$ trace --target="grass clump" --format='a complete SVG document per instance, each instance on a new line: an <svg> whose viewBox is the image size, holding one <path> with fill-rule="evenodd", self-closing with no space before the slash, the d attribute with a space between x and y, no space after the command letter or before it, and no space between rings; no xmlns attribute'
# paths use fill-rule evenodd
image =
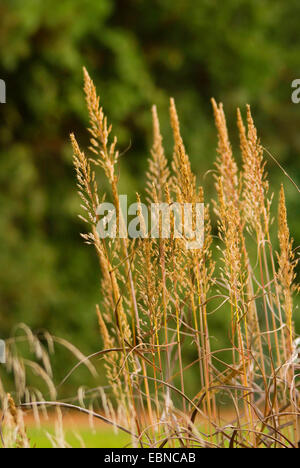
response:
<svg viewBox="0 0 300 468"><path fill-rule="evenodd" d="M284 191L281 186L278 214L279 251L275 253L272 240L271 202L262 146L259 140L249 105L246 110L246 126L238 109L237 120L243 165L240 170L233 155L222 105L212 101L218 136L217 157L215 175L216 199L209 204L202 187L197 184L182 138L174 100L170 100L170 117L174 138L173 160L170 167L165 154L156 107L152 109L154 138L149 165L146 190L148 202L172 204L205 202L205 239L202 249L188 250L184 241L171 234L170 238L127 238L101 239L97 231L97 208L101 199L96 180L96 170L101 167L110 185L110 195L115 207L119 207L118 177L119 154L117 143L100 103L93 83L85 69L85 93L90 119L90 149L93 155L89 157L80 149L74 135L71 136L79 191L85 215L82 219L90 225L90 232L82 235L85 241L94 245L99 259L103 300L97 307L100 331L104 343L107 377L113 397L106 397L106 410L109 416L131 431L133 445L173 446L175 439L183 446L295 447L299 440L299 400L297 370L299 341L296 337L293 322L293 294L296 290L295 277L296 259L288 227ZM230 313L230 362L221 362L219 349L213 351L209 329L210 313ZM222 420L218 402L226 392L236 415L229 425ZM199 389L197 395L189 395L189 377L192 367L198 367ZM137 194L137 211L142 232L146 220ZM186 362L185 354L192 346L198 357L192 362ZM212 236L211 207L217 218L217 236ZM204 430L198 431L197 416ZM117 219L123 215L117 210Z"/></svg>
<svg viewBox="0 0 300 468"><path fill-rule="evenodd" d="M295 333L293 316L295 309L293 298L298 289L295 270L298 261L289 230L283 185L279 191L277 224L272 223L271 208L273 197L270 193L263 155L264 151L257 134L250 108L246 107L246 122L238 109L237 120L243 166L238 168L229 139L223 105L212 102L218 137L217 158L214 171L215 199L207 200L203 186L198 186L182 137L174 100L170 99L170 120L174 138L173 157L170 165L165 153L156 106L152 107L153 127L153 144L147 173L146 196L148 207L145 212L141 194L136 194L136 207L140 236L132 238L123 235L125 221L120 206L121 195L118 188L120 155L116 138L100 104L100 100L88 72L84 69L84 88L90 120L90 139L89 156L81 149L73 133L71 139L82 211L81 218L90 228L82 236L85 242L95 247L101 274L101 302L95 307L104 348L85 358L72 345L44 333L42 342L25 327L26 339L40 364L22 358L12 350L16 350L15 341L11 341L7 369L15 374L16 390L14 400L0 384L0 393L3 410L3 430L1 436L3 446L30 447L32 443L24 424L23 410L32 408L38 421L40 411L47 415L47 407L56 408L55 434L48 432L47 437L52 446L71 446L63 430L62 408L68 408L101 420L124 433L124 438L135 447L194 447L293 448L299 446L299 339ZM170 237L163 236L162 218L157 219L158 237L147 234L146 223L151 203L163 203L169 207L177 206L184 212L184 204L204 204L204 240L201 248L188 249L183 225L181 236L176 235L175 216L172 210ZM75 398L59 399L58 389L83 362L96 378L96 370L90 361L96 357L104 359L107 385L88 390L80 388ZM78 359L78 363L58 386L54 385L50 358L55 342L68 348ZM121 230L115 238L102 238L97 228L100 218L98 207L108 196L116 209L116 226ZM228 346L226 350L217 348L209 329L211 314L228 314ZM45 393L28 387L26 380L26 367L32 368L45 387ZM98 171L102 172L110 188L109 195L99 191ZM231 407L230 420L221 409L223 400ZM192 393L191 380L197 375L197 391ZM277 230L278 251L273 248Z"/></svg>

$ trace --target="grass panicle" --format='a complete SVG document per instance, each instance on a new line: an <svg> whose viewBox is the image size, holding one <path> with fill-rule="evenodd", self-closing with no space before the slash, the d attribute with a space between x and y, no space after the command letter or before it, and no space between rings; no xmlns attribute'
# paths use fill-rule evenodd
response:
<svg viewBox="0 0 300 468"><path fill-rule="evenodd" d="M246 109L244 122L241 110L236 111L242 164L240 168L229 137L223 105L211 100L218 137L215 177L215 197L207 201L205 187L199 185L184 144L174 99L170 99L170 120L174 143L170 164L167 151L164 147L156 106L152 107L153 139L146 176L145 194L136 194L136 212L141 235L137 239L124 236L125 218L119 207L119 154L118 143L102 107L93 81L84 68L84 90L89 117L90 147L85 153L72 133L71 140L78 190L81 201L81 218L89 228L82 235L85 242L94 247L98 257L101 280L101 295L96 310L102 347L90 356L84 357L71 345L45 334L42 342L26 328L24 340L28 342L38 361L21 359L14 340L8 348L6 370L14 375L16 388L14 399L8 394L0 380L0 390L4 411L1 437L3 446L30 446L23 419L23 411L31 409L38 420L41 411L46 412L48 407L56 408L57 420L55 436L50 436L54 446L66 446L61 409L69 408L105 422L129 435L133 447L194 447L293 448L299 446L299 343L294 324L295 305L294 296L299 289L296 280L297 257L289 231L284 189L279 189L278 232L272 222L272 195L269 190L264 153L249 105ZM59 390L83 363L97 379L97 373L91 361L96 358L103 360L107 386L88 390L82 386L72 400L59 400ZM187 249L184 215L179 226L175 223L175 206L184 214L184 203L204 203L204 240L202 248ZM73 352L78 361L58 387L54 384L50 357L57 342ZM103 239L96 228L100 218L97 207L105 200L111 200L116 208L117 237ZM164 229L162 215L158 214L155 220L160 235L153 238L147 230L146 218L151 216L150 203L162 203L170 209L170 237L163 236ZM209 329L212 314L225 318L229 329L223 331L227 349L220 348ZM30 388L27 382L27 369L35 372L43 383L44 392ZM280 245L276 253L276 234ZM107 194L102 186L110 187ZM144 195L146 199L146 213L143 200Z"/></svg>

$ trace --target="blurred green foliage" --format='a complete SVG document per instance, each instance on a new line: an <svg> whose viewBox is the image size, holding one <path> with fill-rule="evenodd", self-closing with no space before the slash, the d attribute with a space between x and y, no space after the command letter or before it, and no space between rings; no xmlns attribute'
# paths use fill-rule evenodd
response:
<svg viewBox="0 0 300 468"><path fill-rule="evenodd" d="M291 104L291 83L300 73L299 53L300 49L299 23L300 3L295 0L228 0L224 3L217 0L30 0L0 0L0 77L7 83L7 104L0 106L0 204L1 208L0 221L0 335L6 338L18 322L23 321L34 329L43 328L69 339L86 353L93 352L100 342L94 310L99 296L99 276L95 254L82 244L79 233L84 228L76 216L79 209L79 200L76 193L68 134L74 130L83 146L88 142L84 129L87 123L82 89L82 66L86 65L101 94L102 102L119 138L120 151L123 151L120 192L134 194L136 189L143 190L144 182L143 175L151 141L150 107L153 102L158 104L168 155L173 154L168 118L168 96L175 96L182 124L182 132L194 167L210 198L213 191L212 176L202 177L212 167L215 157L216 135L209 101L211 96L224 102L234 146L237 147L235 120L236 107L251 103L263 143L278 159L296 181L300 179L299 159L300 145L300 106ZM300 221L296 218L299 194L271 159L267 167L276 193L283 178L286 186L291 230L297 241L300 237ZM224 335L224 318L220 314L213 319L212 332L217 336ZM62 373L69 363L62 360Z"/></svg>

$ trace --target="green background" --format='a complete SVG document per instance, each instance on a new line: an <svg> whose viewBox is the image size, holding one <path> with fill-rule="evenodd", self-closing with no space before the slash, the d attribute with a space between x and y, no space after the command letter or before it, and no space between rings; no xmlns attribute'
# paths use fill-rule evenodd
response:
<svg viewBox="0 0 300 468"><path fill-rule="evenodd" d="M263 144L272 152L296 182L300 183L300 107L291 103L291 82L300 75L299 1L263 0L123 0L0 0L0 77L7 83L7 103L0 107L0 336L9 337L17 323L24 322L34 330L44 328L71 341L85 353L93 353L100 345L94 304L99 301L99 275L95 253L82 243L79 232L85 229L77 216L80 202L76 192L68 134L74 130L82 146L87 145L88 137L85 129L87 118L82 90L82 65L87 67L97 86L105 109L119 139L119 147L122 153L120 192L134 196L135 191L144 189L144 173L151 143L151 104L158 105L168 158L172 156L172 142L168 119L168 97L175 97L181 121L183 136L199 181L204 184L208 198L213 194L213 177L204 173L214 167L216 138L210 102L212 96L224 102L234 149L238 145L235 119L237 107L250 102ZM270 159L268 169L276 203L280 181L285 180L290 226L297 246L300 238L300 221L298 215L299 193ZM224 315L219 314L211 319L211 333L221 340L227 334ZM57 363L57 374L63 376L73 362L68 354ZM69 384L78 384L82 376L77 372Z"/></svg>

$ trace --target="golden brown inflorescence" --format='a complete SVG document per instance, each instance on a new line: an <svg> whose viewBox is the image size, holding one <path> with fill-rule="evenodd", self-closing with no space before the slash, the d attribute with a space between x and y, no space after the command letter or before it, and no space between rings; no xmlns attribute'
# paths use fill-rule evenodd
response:
<svg viewBox="0 0 300 468"><path fill-rule="evenodd" d="M246 110L246 128L239 110L237 120L243 165L239 171L229 139L223 105L212 101L218 137L215 185L217 196L213 204L217 219L218 237L213 239L209 208L203 188L197 184L183 141L174 100L170 100L170 117L174 140L173 156L170 168L163 144L156 106L152 108L154 140L147 175L146 191L148 202L172 204L205 203L205 236L203 248L188 250L184 240L175 236L173 228L170 238L153 238L146 235L139 239L101 239L97 232L97 205L105 196L98 191L96 168L101 167L110 187L110 194L115 206L119 207L118 174L119 154L116 137L112 137L112 127L108 123L92 80L84 69L86 101L90 117L91 157L85 155L72 135L74 161L85 220L90 226L90 232L82 235L86 242L95 246L102 276L101 287L102 303L97 309L100 332L104 343L107 378L112 390L112 396L107 395L108 407L118 415L119 421L132 432L134 445L174 447L178 442L185 447L291 447L298 443L299 399L297 372L297 343L293 322L293 294L295 290L295 258L288 228L283 187L280 192L279 213L279 236L280 251L275 255L272 244L271 203L263 153L249 106ZM224 363L209 331L209 318L212 313L228 315L230 324L229 347L232 358ZM229 426L225 421L219 405L225 393L236 414ZM146 230L140 195L136 195L141 230ZM198 373L198 391L191 395L190 376L195 376L195 367ZM117 210L118 219L123 215Z"/></svg>

